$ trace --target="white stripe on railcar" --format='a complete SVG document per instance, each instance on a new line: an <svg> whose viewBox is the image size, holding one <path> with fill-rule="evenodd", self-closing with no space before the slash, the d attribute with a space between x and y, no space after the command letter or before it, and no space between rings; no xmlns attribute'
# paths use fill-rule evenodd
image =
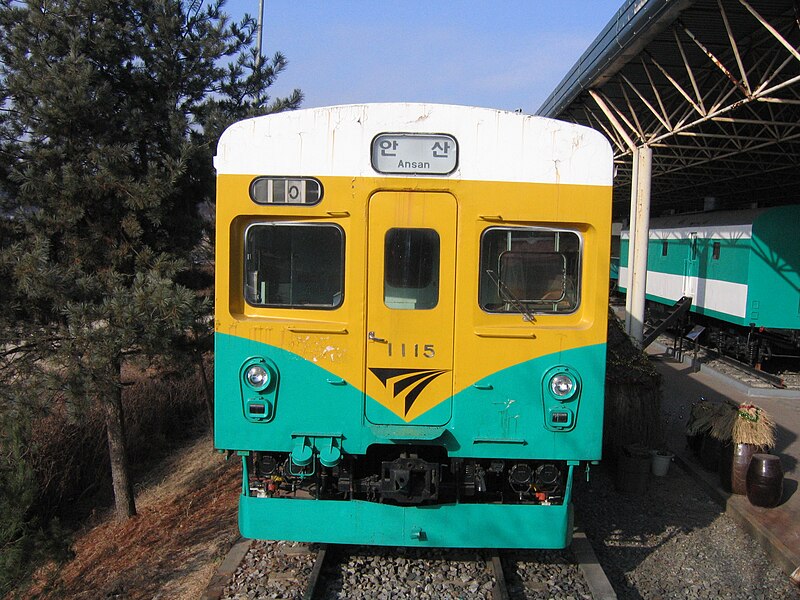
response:
<svg viewBox="0 0 800 600"><path fill-rule="evenodd" d="M747 313L747 300L748 288L746 284L728 282L720 280L691 277L691 289L696 290L692 301L695 306L741 318L745 318ZM682 275L648 271L646 290L648 294L676 301L684 295L684 285L687 279ZM628 267L620 267L619 274L620 287L627 289L628 283Z"/></svg>

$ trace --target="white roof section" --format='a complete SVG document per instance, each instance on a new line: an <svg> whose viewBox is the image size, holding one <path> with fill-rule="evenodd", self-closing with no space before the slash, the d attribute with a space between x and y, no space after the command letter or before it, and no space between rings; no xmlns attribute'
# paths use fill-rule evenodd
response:
<svg viewBox="0 0 800 600"><path fill-rule="evenodd" d="M652 240L689 239L693 233L699 239L727 239L731 240L748 239L752 238L752 224L741 224L739 225L722 225L695 227L673 228L668 229L660 228L650 228L648 237ZM623 231L621 235L621 239L630 239L630 231Z"/></svg>
<svg viewBox="0 0 800 600"><path fill-rule="evenodd" d="M715 211L658 217L651 219L649 229L651 239L681 239L688 238L691 234L696 233L698 238L705 239L747 239L752 237L752 229L754 221L762 214L770 209L764 208L736 211ZM620 236L624 239L629 239L629 232L626 226Z"/></svg>
<svg viewBox="0 0 800 600"><path fill-rule="evenodd" d="M284 112L241 121L229 127L220 138L214 164L219 175L233 174L285 176L416 177L487 181L534 182L608 186L612 184L612 151L609 143L603 135L593 129L552 119L490 109L462 106L431 104L386 103L326 107ZM457 140L459 154L457 169L449 175L384 175L376 172L371 165L371 143L379 133L404 133L449 134Z"/></svg>

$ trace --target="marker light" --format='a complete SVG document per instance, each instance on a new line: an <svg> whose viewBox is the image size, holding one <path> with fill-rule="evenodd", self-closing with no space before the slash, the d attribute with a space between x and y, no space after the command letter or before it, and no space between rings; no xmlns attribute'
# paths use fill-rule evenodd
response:
<svg viewBox="0 0 800 600"><path fill-rule="evenodd" d="M575 381L568 375L564 373L559 373L551 378L549 385L550 389L554 396L560 399L566 399L571 396L575 389Z"/></svg>
<svg viewBox="0 0 800 600"><path fill-rule="evenodd" d="M313 205L319 203L322 197L322 187L319 181L309 178L265 177L257 177L250 184L250 197L256 204L290 204Z"/></svg>
<svg viewBox="0 0 800 600"><path fill-rule="evenodd" d="M255 390L261 390L265 389L269 386L271 379L270 372L263 366L259 364L250 365L245 372L245 379L250 386Z"/></svg>

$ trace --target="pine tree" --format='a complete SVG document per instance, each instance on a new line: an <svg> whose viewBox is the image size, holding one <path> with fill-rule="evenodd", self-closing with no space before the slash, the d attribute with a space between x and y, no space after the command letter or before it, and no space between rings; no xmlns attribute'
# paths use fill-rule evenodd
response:
<svg viewBox="0 0 800 600"><path fill-rule="evenodd" d="M224 0L207 3L200 0L0 0L0 279L0 376L58 388L72 397L104 406L117 515L121 519L136 513L126 455L121 396L123 366L131 355L169 356L210 310L187 285L192 255L206 227L198 208L213 199L212 155L217 136L227 124L242 117L298 107L303 97L297 89L290 97L271 100L266 91L287 64L282 54L256 61L253 18L234 24L224 13Z"/></svg>

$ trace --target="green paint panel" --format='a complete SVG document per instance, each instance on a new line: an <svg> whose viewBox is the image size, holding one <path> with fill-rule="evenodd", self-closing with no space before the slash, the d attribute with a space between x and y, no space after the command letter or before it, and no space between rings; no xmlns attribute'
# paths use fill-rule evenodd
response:
<svg viewBox="0 0 800 600"><path fill-rule="evenodd" d="M239 526L242 535L247 538L397 546L483 548L564 548L571 543L573 524L573 508L571 503L558 506L478 504L454 504L418 507L405 507L361 501L340 501L241 497L239 507Z"/></svg>
<svg viewBox="0 0 800 600"><path fill-rule="evenodd" d="M363 394L357 389L326 370L287 351L245 338L217 333L215 339L215 445L218 449L291 451L294 445L292 433L326 433L346 431L349 446L361 447ZM253 423L245 417L243 400L239 382L239 373L244 362L255 357L268 358L279 370L279 383L275 393L274 415L269 423Z"/></svg>
<svg viewBox="0 0 800 600"><path fill-rule="evenodd" d="M698 240L700 254L698 276L704 278L743 284L747 284L749 279L748 262L752 247L752 239L723 239L721 240ZM713 259L713 246L714 242L720 242L719 259Z"/></svg>
<svg viewBox="0 0 800 600"><path fill-rule="evenodd" d="M567 460L599 460L601 456L604 388L606 352L603 344L563 352L559 355L550 355L527 361L480 380L480 389L472 385L455 396L454 413L451 423L452 433L461 448L452 456L562 459ZM576 416L574 429L567 431L549 431L545 423L546 409L550 405L542 396L545 373L554 366L568 366L581 375L582 385L579 395L562 405Z"/></svg>
<svg viewBox="0 0 800 600"><path fill-rule="evenodd" d="M696 277L746 284L748 280L748 271L751 243L750 239L697 239ZM663 256L663 241L651 239L648 245L648 271L652 271L683 276L685 272L687 258L690 254L690 241L686 239L668 239L667 256ZM628 267L628 256L629 240L621 240L621 251L620 266ZM720 242L720 259L713 259L713 242Z"/></svg>
<svg viewBox="0 0 800 600"><path fill-rule="evenodd" d="M692 305L691 311L739 325L779 329L800 329L800 236L787 233L787 225L800 222L800 205L774 207L762 212L752 221L752 238L724 239L697 239L697 261L693 269L695 275L701 279L731 282L747 285L746 315L742 317ZM684 276L690 245L689 239L668 240L667 256L662 256L662 240L651 239L648 246L648 271ZM620 245L620 266L628 267L629 239L623 239ZM648 294L646 299L671 305L675 301ZM719 259L714 259L714 242L719 242ZM697 228L707 230L710 226L704 225ZM620 291L626 291L626 287L620 286Z"/></svg>
<svg viewBox="0 0 800 600"><path fill-rule="evenodd" d="M696 263L694 275L700 278L721 280L736 283L746 283L750 243L750 239L706 239L698 238L696 244ZM651 240L648 249L648 270L684 276L687 260L690 255L691 243L689 239L669 239L667 256L663 256L663 242L659 240ZM714 259L714 243L720 243L719 259Z"/></svg>
<svg viewBox="0 0 800 600"><path fill-rule="evenodd" d="M759 326L770 328L800 329L800 237L793 231L787 234L787 224L791 224L793 229L800 220L800 206L784 206L772 209L761 214L753 223L753 249L750 259L750 278L748 302L748 317Z"/></svg>
<svg viewBox="0 0 800 600"><path fill-rule="evenodd" d="M479 387L471 386L454 396L452 420L444 428L396 426L391 428L373 427L363 419L363 402L375 402L349 382L343 382L326 370L287 351L243 338L216 333L215 407L215 445L218 449L293 451L295 434L335 435L342 437L342 452L362 455L370 444L411 440L444 445L451 457L496 458L540 458L554 460L599 460L601 455L606 344L575 349L526 361L484 379ZM581 374L582 384L579 395L564 404L575 416L575 427L569 431L549 431L545 425L545 408L542 396L542 380L547 370L558 365L567 366ZM244 362L256 357L268 358L279 370L278 387L274 391L274 416L267 422L256 422L245 416L245 406L252 401L248 392L243 400L239 376ZM408 435L401 438L407 427Z"/></svg>

